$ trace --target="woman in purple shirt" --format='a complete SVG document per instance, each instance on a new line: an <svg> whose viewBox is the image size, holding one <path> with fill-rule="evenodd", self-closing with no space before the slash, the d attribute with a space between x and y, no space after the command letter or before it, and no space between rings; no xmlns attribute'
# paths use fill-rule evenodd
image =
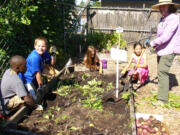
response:
<svg viewBox="0 0 180 135"><path fill-rule="evenodd" d="M180 52L180 21L179 17L176 13L178 4L174 3L172 3L172 0L159 0L159 4L154 5L153 4L152 9L158 9L160 12L162 16L158 25L157 30L157 38L150 42L150 45L156 50L158 57L157 59L158 63L158 89L158 94L157 99L158 99L160 103L167 103L168 101L169 82L169 78L168 74L174 58L176 54L179 54Z"/></svg>

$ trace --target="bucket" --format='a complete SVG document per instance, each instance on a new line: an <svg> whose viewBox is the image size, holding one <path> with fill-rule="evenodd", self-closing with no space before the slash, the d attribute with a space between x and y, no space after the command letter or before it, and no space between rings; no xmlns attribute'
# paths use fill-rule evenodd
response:
<svg viewBox="0 0 180 135"><path fill-rule="evenodd" d="M102 59L101 61L102 63L102 67L103 69L107 69L107 60L106 59Z"/></svg>

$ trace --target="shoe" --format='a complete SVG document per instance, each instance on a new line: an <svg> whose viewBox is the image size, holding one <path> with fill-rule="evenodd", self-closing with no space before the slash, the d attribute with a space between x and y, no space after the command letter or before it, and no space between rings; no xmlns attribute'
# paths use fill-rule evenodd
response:
<svg viewBox="0 0 180 135"><path fill-rule="evenodd" d="M139 80L136 84L136 86L137 88L141 86L141 84Z"/></svg>
<svg viewBox="0 0 180 135"><path fill-rule="evenodd" d="M35 110L39 111L43 111L44 109L42 105L37 105L36 109Z"/></svg>

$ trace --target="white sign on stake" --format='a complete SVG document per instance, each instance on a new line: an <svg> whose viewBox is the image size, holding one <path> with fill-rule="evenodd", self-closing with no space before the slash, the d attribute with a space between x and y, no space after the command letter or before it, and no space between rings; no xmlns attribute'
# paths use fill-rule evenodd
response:
<svg viewBox="0 0 180 135"><path fill-rule="evenodd" d="M124 32L123 31L123 28L122 27L118 27L117 29L116 27L116 33L119 33L119 46L116 47L118 48L111 48L111 58L115 60L116 60L116 98L118 98L119 88L118 84L119 82L119 63L120 59L122 61L127 61L127 52L125 50L121 50L119 49L120 45L120 33Z"/></svg>
<svg viewBox="0 0 180 135"><path fill-rule="evenodd" d="M111 57L113 60L117 60L118 59L120 61L127 62L127 51L125 50L120 49L116 48L111 48L110 53Z"/></svg>
<svg viewBox="0 0 180 135"><path fill-rule="evenodd" d="M123 28L122 27L118 27L117 29L116 27L116 33L122 33L123 32Z"/></svg>

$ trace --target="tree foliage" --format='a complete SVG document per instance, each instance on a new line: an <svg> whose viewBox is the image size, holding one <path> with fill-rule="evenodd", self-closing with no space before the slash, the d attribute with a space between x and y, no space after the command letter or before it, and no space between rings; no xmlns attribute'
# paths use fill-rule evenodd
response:
<svg viewBox="0 0 180 135"><path fill-rule="evenodd" d="M89 6L94 7L101 7L101 2L99 1L96 1L92 2L93 3Z"/></svg>
<svg viewBox="0 0 180 135"><path fill-rule="evenodd" d="M74 31L73 30L74 25L73 23L75 19L75 16L74 7L70 6L64 6L64 15L62 14L63 13L62 2L59 0L12 0L8 1L1 1L0 3L1 7L0 12L0 37L1 39L5 39L8 41L8 45L11 46L17 46L12 50L17 54L27 54L32 50L33 46L33 42L36 37L40 36L44 36L48 39L49 43L61 47L63 46L63 21L64 21L64 27L66 32L66 33ZM74 5L75 4L75 0L64 0L64 2L69 3ZM63 15L65 19L63 20Z"/></svg>

